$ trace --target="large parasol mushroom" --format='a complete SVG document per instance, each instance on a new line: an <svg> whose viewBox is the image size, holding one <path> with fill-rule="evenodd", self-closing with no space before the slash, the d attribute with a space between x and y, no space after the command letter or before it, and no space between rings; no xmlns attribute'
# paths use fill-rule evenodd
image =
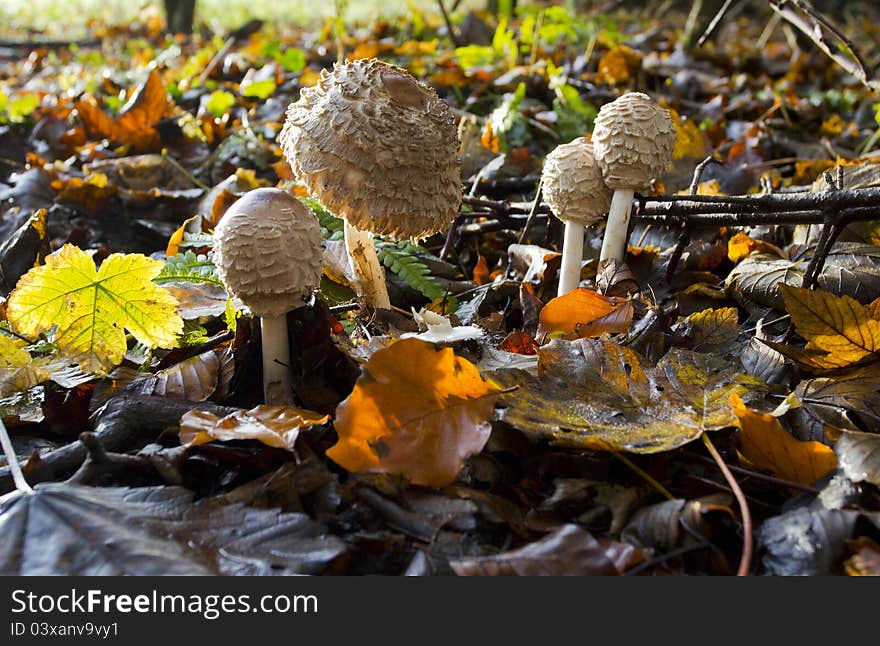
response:
<svg viewBox="0 0 880 646"><path fill-rule="evenodd" d="M456 216L461 198L457 132L450 111L434 90L416 80L406 70L374 59L365 59L335 65L332 72L324 71L315 87L303 89L299 100L290 105L279 141L296 177L325 208L345 220L345 239L361 298L372 307L390 308L384 274L373 245L372 234L381 234L397 239L419 239L446 228Z"/></svg>

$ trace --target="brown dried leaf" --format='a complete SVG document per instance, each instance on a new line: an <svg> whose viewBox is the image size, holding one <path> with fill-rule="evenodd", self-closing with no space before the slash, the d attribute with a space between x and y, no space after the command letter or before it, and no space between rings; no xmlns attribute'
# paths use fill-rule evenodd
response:
<svg viewBox="0 0 880 646"><path fill-rule="evenodd" d="M191 447L214 441L255 440L272 447L293 451L295 442L300 431L313 426L327 423L331 417L307 410L288 406L261 405L247 411L237 411L222 418L206 412L197 410L189 411L181 418L179 436L182 445Z"/></svg>

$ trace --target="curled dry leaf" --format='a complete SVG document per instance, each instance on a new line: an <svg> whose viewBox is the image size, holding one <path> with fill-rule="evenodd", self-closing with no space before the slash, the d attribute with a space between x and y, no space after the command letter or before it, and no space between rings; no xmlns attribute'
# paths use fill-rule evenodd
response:
<svg viewBox="0 0 880 646"><path fill-rule="evenodd" d="M261 405L247 411L237 411L222 418L200 410L189 411L181 417L179 436L182 445L191 447L214 441L255 440L272 447L293 451L295 442L300 431L329 421L329 416L289 406Z"/></svg>
<svg viewBox="0 0 880 646"><path fill-rule="evenodd" d="M466 457L481 450L489 437L491 429L489 422L499 389L483 379L474 365L455 354L451 348L438 348L417 338L401 340L373 354L365 365L352 393L337 407L335 425L340 440L326 452L332 460L351 472L382 472L404 474L415 484L440 487L450 484L459 472Z"/></svg>
<svg viewBox="0 0 880 646"><path fill-rule="evenodd" d="M831 448L817 441L800 441L787 432L776 417L750 409L735 392L730 394L730 402L737 419L741 453L748 463L759 469L765 469L782 478L808 486L830 471L837 467L837 460Z"/></svg>
<svg viewBox="0 0 880 646"><path fill-rule="evenodd" d="M872 433L852 432L843 432L835 445L835 450L839 459L839 464L847 478L854 482L868 482L876 486L880 486L880 435Z"/></svg>
<svg viewBox="0 0 880 646"><path fill-rule="evenodd" d="M645 560L648 555L646 551L630 544L612 541L600 541L576 524L566 524L542 539L518 549L490 556L456 560L451 562L451 566L458 576L586 576L621 575L628 569Z"/></svg>
<svg viewBox="0 0 880 646"><path fill-rule="evenodd" d="M221 361L218 353L212 350L189 358L160 371L156 375L156 380L151 394L167 397L174 397L194 401L203 401L212 395L217 387Z"/></svg>
<svg viewBox="0 0 880 646"><path fill-rule="evenodd" d="M606 333L625 332L629 330L634 312L633 303L623 298L603 296L594 290L579 288L551 300L541 310L537 335L538 341L543 341L549 336L555 338L563 338L569 340L581 338L598 337Z"/></svg>
<svg viewBox="0 0 880 646"><path fill-rule="evenodd" d="M490 372L493 380L505 387L520 387L501 396L497 417L535 439L548 439L560 445L598 450L618 450L648 454L674 449L696 439L704 432L732 426L736 419L727 400L731 392L743 395L750 390L763 390L763 382L740 373L736 365L713 356L673 348L655 367L635 351L603 338L596 340L581 339L576 341L554 340L538 350L537 374L512 369Z"/></svg>

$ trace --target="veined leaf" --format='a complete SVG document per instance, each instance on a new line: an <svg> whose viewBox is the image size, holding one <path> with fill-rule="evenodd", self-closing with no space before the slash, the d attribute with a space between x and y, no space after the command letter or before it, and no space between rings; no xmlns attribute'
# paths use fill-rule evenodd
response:
<svg viewBox="0 0 880 646"><path fill-rule="evenodd" d="M111 254L97 270L94 261L88 254L71 244L67 244L57 252L47 257L45 265L30 270L19 282L9 299L7 315L11 323L24 334L34 336L57 326L56 341L60 351L74 358L84 370L92 372L106 371L122 362L126 348L125 329L138 341L150 347L174 347L177 335L183 330L183 322L177 311L177 301L165 290L150 281L162 270L163 262L138 254Z"/></svg>

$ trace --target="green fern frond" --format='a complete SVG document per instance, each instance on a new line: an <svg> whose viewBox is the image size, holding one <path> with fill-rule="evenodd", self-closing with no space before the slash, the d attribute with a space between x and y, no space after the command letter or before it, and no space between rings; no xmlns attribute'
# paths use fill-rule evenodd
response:
<svg viewBox="0 0 880 646"><path fill-rule="evenodd" d="M189 250L183 253L168 258L164 267L157 277L153 279L153 282L160 285L172 282L178 282L182 281L196 283L209 283L223 286L222 282L217 275L212 253L204 254L197 254Z"/></svg>
<svg viewBox="0 0 880 646"><path fill-rule="evenodd" d="M432 301L444 297L444 291L435 278L430 275L430 270L420 259L417 254L426 250L408 241L401 241L397 242L375 239L375 245L380 262L411 286Z"/></svg>
<svg viewBox="0 0 880 646"><path fill-rule="evenodd" d="M342 219L337 217L322 207L316 199L312 198L302 198L301 202L307 206L315 215L322 228L322 234L325 240L341 240L344 236L344 223Z"/></svg>

